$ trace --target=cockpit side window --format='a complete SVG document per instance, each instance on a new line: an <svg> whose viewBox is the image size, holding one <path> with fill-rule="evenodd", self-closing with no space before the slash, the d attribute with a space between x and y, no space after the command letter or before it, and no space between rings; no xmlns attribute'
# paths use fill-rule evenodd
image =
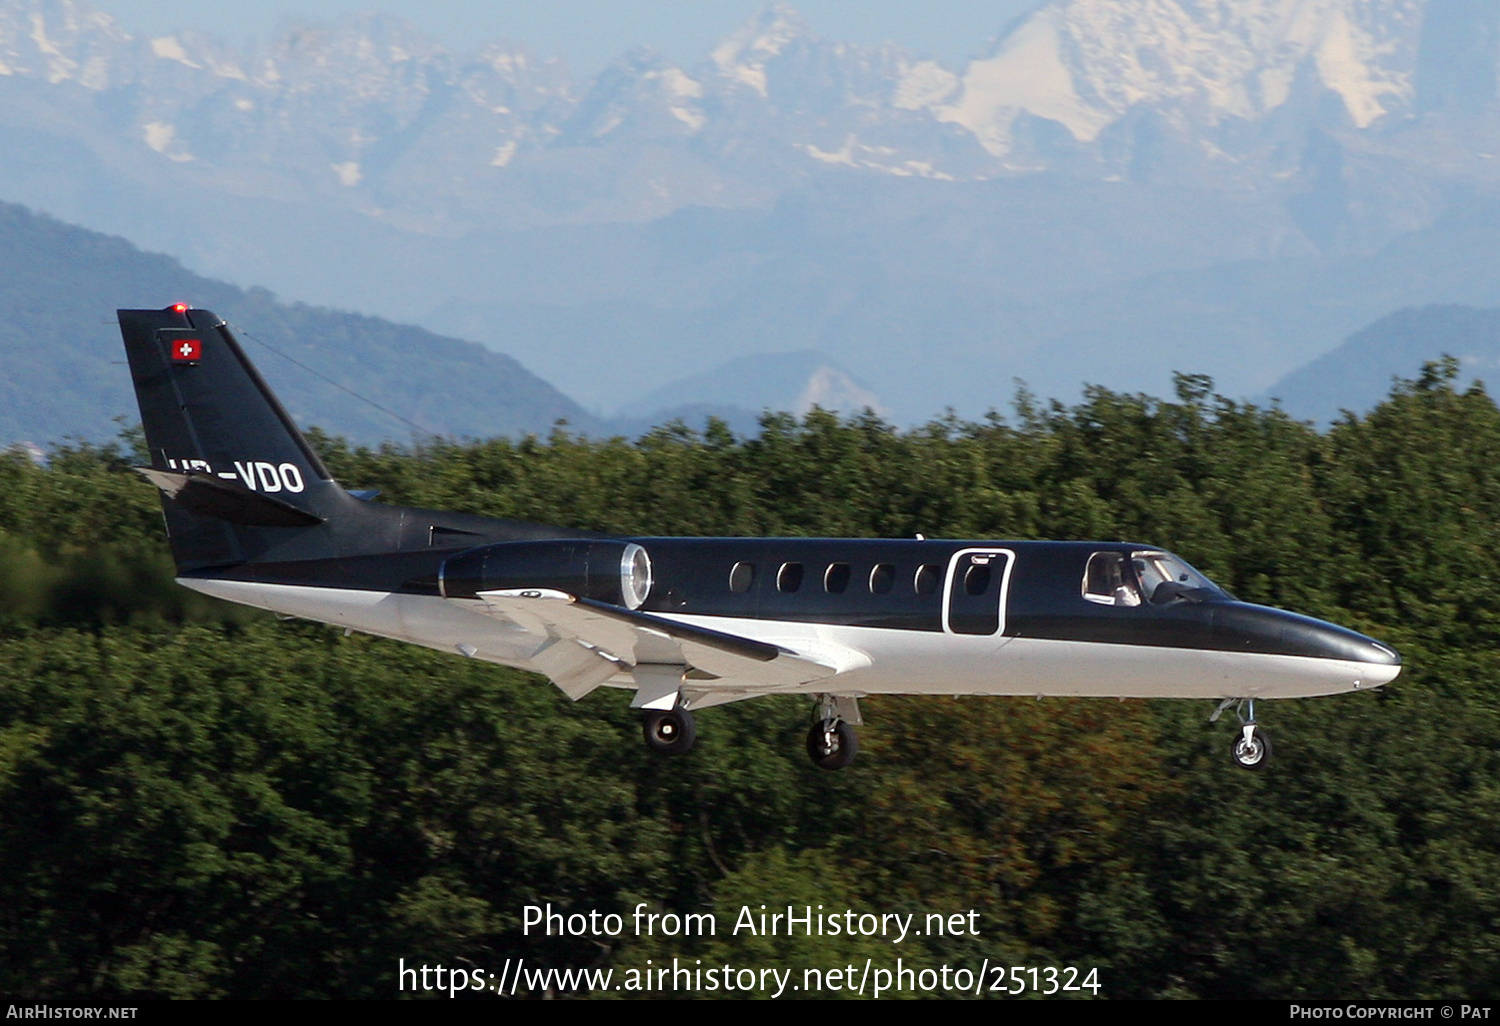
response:
<svg viewBox="0 0 1500 1026"><path fill-rule="evenodd" d="M1133 574L1128 570L1126 554L1118 552L1096 552L1089 557L1083 581L1083 599L1102 605L1125 606L1140 606L1142 599Z"/></svg>

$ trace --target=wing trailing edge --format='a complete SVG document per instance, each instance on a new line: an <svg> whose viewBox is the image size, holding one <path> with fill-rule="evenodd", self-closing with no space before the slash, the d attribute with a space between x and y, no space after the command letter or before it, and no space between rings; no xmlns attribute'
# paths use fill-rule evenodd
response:
<svg viewBox="0 0 1500 1026"><path fill-rule="evenodd" d="M701 706L793 688L869 665L869 656L841 645L838 652L798 652L776 644L545 589L523 589L479 592L485 613L548 639L530 660L575 701L615 677L629 678L637 688L636 708L671 708L680 695Z"/></svg>

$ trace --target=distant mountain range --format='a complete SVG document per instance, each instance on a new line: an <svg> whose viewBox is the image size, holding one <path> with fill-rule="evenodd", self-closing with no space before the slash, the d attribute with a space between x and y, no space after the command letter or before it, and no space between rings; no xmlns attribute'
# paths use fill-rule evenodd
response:
<svg viewBox="0 0 1500 1026"><path fill-rule="evenodd" d="M141 252L127 242L63 224L8 204L0 204L0 417L0 446L20 441L51 443L71 438L105 442L139 419L114 315L117 308L163 306L182 300L214 311L235 326L243 344L298 422L372 445L388 439L425 442L430 434L456 437L548 432L558 419L583 432L603 430L596 419L510 358L475 344L368 317L278 302L265 290L244 290L190 274L170 258Z"/></svg>
<svg viewBox="0 0 1500 1026"><path fill-rule="evenodd" d="M373 16L293 29L244 49L187 30L154 38L133 36L79 0L0 0L0 196L176 257L195 272L299 300L417 323L508 352L598 416L616 414L665 387L679 407L715 407L691 392L729 364L760 405L778 402L777 357L811 350L872 393L898 422L1006 405L1018 377L1042 394L1070 398L1084 382L1165 393L1171 370L1211 373L1230 394L1253 395L1363 326L1406 306L1500 303L1500 5L1482 0L1053 0L1005 30L984 56L956 68L890 46L860 47L820 38L789 6L772 5L691 66L637 47L587 81L516 43L447 51L407 24Z"/></svg>
<svg viewBox="0 0 1500 1026"><path fill-rule="evenodd" d="M803 413L814 404L853 411L879 402L814 353L771 357L778 390L768 404L758 404L757 393L734 388L745 368L727 368L724 385L686 393L668 388L621 418L597 418L509 357L478 345L372 317L279 302L265 289L244 290L189 273L171 258L142 252L123 240L69 226L11 204L0 204L0 432L0 449L20 441L48 445L68 438L106 442L138 417L113 312L119 307L162 306L184 300L224 316L297 421L364 444L428 442L433 435L455 438L548 433L558 424L587 435L638 434L674 418L700 429L709 415L725 419L742 433L753 433L764 405Z"/></svg>
<svg viewBox="0 0 1500 1026"><path fill-rule="evenodd" d="M742 357L624 403L618 416L603 419L585 410L509 357L470 343L375 318L279 302L265 289L245 290L191 274L170 258L142 252L123 240L98 234L0 203L0 414L0 447L19 442L50 444L69 438L106 442L137 417L113 315L116 307L161 304L188 299L227 318L297 421L372 446L388 440L421 443L433 436L468 437L548 433L560 422L581 434L636 436L673 419L700 429L708 417L718 417L740 434L753 434L765 409L802 415L815 406L854 414L866 408L886 414L876 393L817 351ZM1326 423L1344 409L1365 411L1386 396L1395 378L1416 376L1423 363L1447 354L1459 359L1465 380L1500 377L1500 310L1456 306L1400 310L1352 336L1331 352L1286 376L1267 392L1294 416Z"/></svg>
<svg viewBox="0 0 1500 1026"><path fill-rule="evenodd" d="M1500 385L1500 310L1451 305L1404 309L1382 319L1344 340L1337 348L1282 378L1268 392L1292 417L1327 424L1344 412L1364 413L1389 394L1397 379L1414 380L1426 364L1450 355L1459 362L1458 387L1467 387L1475 381L1485 382L1493 396Z"/></svg>
<svg viewBox="0 0 1500 1026"><path fill-rule="evenodd" d="M694 428L702 425L710 416L720 419L741 436L759 433L761 416L767 411L788 413L801 418L815 407L854 416L867 410L881 416L889 413L873 391L815 350L741 357L713 369L678 380L619 406L617 416L610 422L615 430L628 435L639 435L652 426L677 419Z"/></svg>

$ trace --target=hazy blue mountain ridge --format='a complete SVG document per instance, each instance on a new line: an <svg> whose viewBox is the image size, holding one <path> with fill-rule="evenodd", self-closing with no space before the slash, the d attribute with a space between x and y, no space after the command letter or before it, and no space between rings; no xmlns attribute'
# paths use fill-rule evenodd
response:
<svg viewBox="0 0 1500 1026"><path fill-rule="evenodd" d="M1174 370L1211 373L1229 393L1253 394L1363 325L1408 304L1500 305L1500 277L1477 274L1500 248L1494 209L1500 177L1500 49L1494 5L1466 0L1255 0L1209 5L1143 0L1054 0L1009 28L967 65L948 67L893 46L860 47L822 38L789 7L774 4L688 66L637 47L588 81L521 44L491 43L453 53L406 24L373 16L292 29L239 49L187 30L151 39L132 36L79 0L0 0L0 196L176 256L194 271L312 303L425 324L506 351L594 411L608 414L665 385L745 357L814 349L866 382L898 421L919 421L950 406L971 417L1007 401L1017 376L1043 395L1072 396L1083 383L1164 392Z"/></svg>
<svg viewBox="0 0 1500 1026"><path fill-rule="evenodd" d="M0 405L0 441L54 442L71 437L103 442L139 418L114 314L117 308L163 306L180 300L215 311L236 328L246 349L298 422L373 445L387 439L424 442L427 433L456 437L548 432L556 420L565 419L577 430L600 431L597 420L508 357L480 346L375 318L280 302L266 290L245 290L191 274L169 257L141 252L128 242L57 222L14 205L0 204ZM399 416L393 416L351 395L347 388ZM338 385L310 373L279 354L292 358Z"/></svg>
<svg viewBox="0 0 1500 1026"><path fill-rule="evenodd" d="M1349 336L1336 348L1282 378L1267 392L1293 416L1326 424L1345 411L1361 413L1377 405L1389 392L1395 379L1413 379L1424 365L1448 356L1457 360L1461 387L1477 381L1491 385L1500 384L1500 309L1479 309L1455 304L1402 309Z"/></svg>

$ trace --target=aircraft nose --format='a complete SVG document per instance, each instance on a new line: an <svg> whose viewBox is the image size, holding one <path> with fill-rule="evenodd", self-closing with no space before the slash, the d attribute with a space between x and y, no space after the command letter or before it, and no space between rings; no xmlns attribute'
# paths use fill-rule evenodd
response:
<svg viewBox="0 0 1500 1026"><path fill-rule="evenodd" d="M1352 650L1353 661L1360 663L1363 682L1368 685L1379 686L1388 683L1396 678L1401 671L1402 659L1398 652L1392 647L1376 640L1352 631L1346 631L1353 638L1335 643L1340 651Z"/></svg>
<svg viewBox="0 0 1500 1026"><path fill-rule="evenodd" d="M1402 663L1399 653L1390 646L1352 630L1307 616L1267 607L1241 604L1216 617L1216 629L1231 634L1244 648L1280 654L1339 660L1368 666L1386 680L1394 678Z"/></svg>
<svg viewBox="0 0 1500 1026"><path fill-rule="evenodd" d="M1370 645L1376 657L1364 659L1364 661L1398 668L1402 666L1403 662L1399 653L1393 648L1373 639L1365 638L1366 642Z"/></svg>
<svg viewBox="0 0 1500 1026"><path fill-rule="evenodd" d="M1376 667L1399 669L1402 664L1401 656L1394 648L1355 631L1322 621L1312 620L1312 626L1306 629L1311 647L1322 650L1318 653L1326 658L1340 659ZM1300 628L1292 628L1295 633Z"/></svg>
<svg viewBox="0 0 1500 1026"><path fill-rule="evenodd" d="M1334 642L1334 646L1340 651L1349 651L1353 661L1360 664L1360 672L1363 683L1370 686L1381 686L1395 679L1401 671L1402 659L1399 653L1392 647L1369 637L1341 628L1333 628L1352 637Z"/></svg>

